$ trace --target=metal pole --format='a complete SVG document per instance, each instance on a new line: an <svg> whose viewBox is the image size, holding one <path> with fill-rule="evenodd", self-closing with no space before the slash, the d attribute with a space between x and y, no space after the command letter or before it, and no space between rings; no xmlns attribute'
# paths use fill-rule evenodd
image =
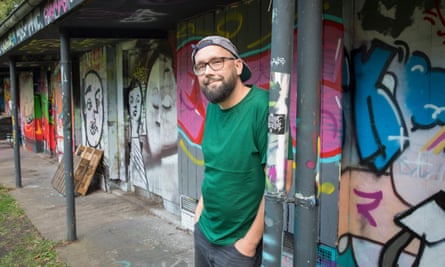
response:
<svg viewBox="0 0 445 267"><path fill-rule="evenodd" d="M266 171L267 175L267 183L265 195L265 223L263 243L263 266L281 266L281 258L283 243L284 206L287 198L285 187L288 155L289 121L290 84L292 67L293 36L294 22L295 1L283 0L273 0L272 19L271 62L271 70L269 96L268 141L268 151Z"/></svg>
<svg viewBox="0 0 445 267"><path fill-rule="evenodd" d="M320 120L321 72L322 38L322 0L300 1L298 3L298 53L297 71L298 75L297 102L297 143L295 181L295 227L294 250L294 266L316 266L316 257L318 238L318 208L316 194L316 182L318 167Z"/></svg>
<svg viewBox="0 0 445 267"><path fill-rule="evenodd" d="M68 34L64 31L62 31L60 36L61 72L62 95L63 111L63 117L64 151L63 157L64 163L64 173L67 210L67 237L68 241L73 241L77 239L76 234L75 200L74 191L73 159L72 125L71 94L70 64L69 59L70 42Z"/></svg>
<svg viewBox="0 0 445 267"><path fill-rule="evenodd" d="M20 149L20 122L18 119L18 105L17 107L18 92L16 74L15 59L10 58L9 62L10 74L11 97L12 107L12 115L13 133L13 137L14 159L15 166L16 188L22 188L21 172Z"/></svg>

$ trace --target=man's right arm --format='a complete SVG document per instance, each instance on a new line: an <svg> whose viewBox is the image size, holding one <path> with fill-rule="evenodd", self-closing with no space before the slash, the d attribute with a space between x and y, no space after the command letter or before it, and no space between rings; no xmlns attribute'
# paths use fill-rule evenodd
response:
<svg viewBox="0 0 445 267"><path fill-rule="evenodd" d="M204 206L203 201L202 195L199 199L197 206L195 210L194 220L195 224L198 222Z"/></svg>

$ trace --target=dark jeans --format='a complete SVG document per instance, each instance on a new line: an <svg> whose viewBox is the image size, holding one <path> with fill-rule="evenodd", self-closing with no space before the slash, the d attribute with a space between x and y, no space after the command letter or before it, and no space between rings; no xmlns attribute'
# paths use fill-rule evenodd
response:
<svg viewBox="0 0 445 267"><path fill-rule="evenodd" d="M194 255L195 261L195 267L260 267L262 262L262 242L258 245L255 256L251 257L246 256L241 254L234 246L234 244L226 246L221 246L210 243L207 239L202 233L198 225L199 224L195 224L194 231L194 247L195 251Z"/></svg>

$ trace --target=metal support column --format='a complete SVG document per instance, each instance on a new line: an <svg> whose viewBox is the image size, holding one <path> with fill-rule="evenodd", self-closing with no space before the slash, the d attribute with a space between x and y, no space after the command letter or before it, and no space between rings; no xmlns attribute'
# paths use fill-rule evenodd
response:
<svg viewBox="0 0 445 267"><path fill-rule="evenodd" d="M267 169L266 167L267 181L265 196L265 224L263 242L263 266L281 266L281 259L283 243L284 206L286 202L287 196L285 189L288 154L289 122L290 83L291 79L293 42L294 19L295 1L283 0L274 0L272 12L271 68L270 85L269 93L268 144Z"/></svg>
<svg viewBox="0 0 445 267"><path fill-rule="evenodd" d="M297 150L296 154L295 207L294 265L299 267L308 266L316 266L316 260L318 237L318 211L316 185L318 169L320 125L321 71L322 39L322 0L300 1L298 3L298 53L297 72L298 76L297 103L297 135L296 142Z"/></svg>
<svg viewBox="0 0 445 267"><path fill-rule="evenodd" d="M61 57L60 61L61 65L61 80L62 94L63 116L64 152L63 156L64 164L65 192L66 190L67 217L67 241L73 241L77 239L76 234L75 198L74 193L73 155L72 126L72 111L71 107L72 97L71 87L70 64L69 54L70 46L70 42L68 34L64 31L62 31L60 37L60 51Z"/></svg>
<svg viewBox="0 0 445 267"><path fill-rule="evenodd" d="M20 126L20 122L18 118L18 108L17 104L18 96L18 91L16 74L15 59L10 58L9 62L10 80L11 91L12 113L13 139L14 159L15 167L16 187L18 188L22 187L21 169L20 152Z"/></svg>

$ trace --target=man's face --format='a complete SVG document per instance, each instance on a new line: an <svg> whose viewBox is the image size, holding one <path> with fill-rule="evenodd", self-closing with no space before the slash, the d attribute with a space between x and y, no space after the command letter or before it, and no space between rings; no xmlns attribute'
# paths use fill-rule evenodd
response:
<svg viewBox="0 0 445 267"><path fill-rule="evenodd" d="M202 75L197 75L200 86L203 93L208 100L213 103L220 103L228 99L234 90L240 71L237 73L240 64L242 64L238 58L234 60L224 60L222 69L216 71L206 64L205 71ZM233 55L225 49L218 46L210 45L199 50L195 56L195 65L205 64L213 59L222 57L227 58L233 58Z"/></svg>

